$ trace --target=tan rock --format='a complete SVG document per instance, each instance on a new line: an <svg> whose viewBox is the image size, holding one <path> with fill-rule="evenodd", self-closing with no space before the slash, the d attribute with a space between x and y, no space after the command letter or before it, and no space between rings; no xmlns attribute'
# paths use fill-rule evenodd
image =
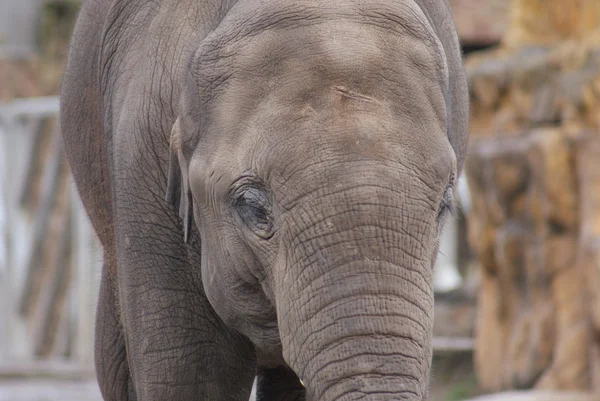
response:
<svg viewBox="0 0 600 401"><path fill-rule="evenodd" d="M482 387L487 390L535 387L553 389L588 389L592 387L589 350L593 345L590 325L586 323L590 316L586 303L589 299L586 287L587 267L580 258L579 214L580 207L574 147L564 130L552 128L536 129L517 137L474 140L467 172L473 200L473 209L469 229L469 239L480 257L482 277L479 299L475 364ZM596 281L600 281L600 275L595 275Z"/></svg>
<svg viewBox="0 0 600 401"><path fill-rule="evenodd" d="M572 156L569 142L562 131L555 129L534 130L529 136L531 142L527 155L531 170L531 209L534 221L540 224L544 222L550 225L549 229L564 231L574 227L578 223L577 196Z"/></svg>
<svg viewBox="0 0 600 401"><path fill-rule="evenodd" d="M468 45L483 45L494 44L500 41L507 28L509 9L509 3L505 0L449 0L451 6L459 35L462 42Z"/></svg>
<svg viewBox="0 0 600 401"><path fill-rule="evenodd" d="M509 27L503 41L507 47L519 47L529 45L549 45L570 38L581 38L597 28L600 20L600 7L598 1L594 0L565 1L561 0L512 0L509 21Z"/></svg>

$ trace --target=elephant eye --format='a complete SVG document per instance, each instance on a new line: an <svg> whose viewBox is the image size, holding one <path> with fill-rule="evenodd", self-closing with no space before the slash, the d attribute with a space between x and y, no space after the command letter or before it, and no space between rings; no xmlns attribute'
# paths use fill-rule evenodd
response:
<svg viewBox="0 0 600 401"><path fill-rule="evenodd" d="M239 189L234 201L234 205L238 214L247 226L258 236L264 239L269 239L273 234L273 219L271 202L266 192L260 188L252 186L247 186Z"/></svg>

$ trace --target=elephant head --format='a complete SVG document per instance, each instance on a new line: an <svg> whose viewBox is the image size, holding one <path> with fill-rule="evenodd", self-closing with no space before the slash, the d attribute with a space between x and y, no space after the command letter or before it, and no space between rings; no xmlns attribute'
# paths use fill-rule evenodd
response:
<svg viewBox="0 0 600 401"><path fill-rule="evenodd" d="M414 1L328 2L299 1L290 3L273 1L239 1L218 28L202 42L189 63L171 143L171 166L168 198L178 203L185 228L194 221L202 241L202 281L212 306L225 323L244 334L265 354L282 353L284 359L306 386L309 400L371 399L376 400L426 400L432 352L433 301L432 274L440 232L452 206L452 193L462 164L466 138L466 88L454 28L440 33L433 27L435 19Z"/></svg>

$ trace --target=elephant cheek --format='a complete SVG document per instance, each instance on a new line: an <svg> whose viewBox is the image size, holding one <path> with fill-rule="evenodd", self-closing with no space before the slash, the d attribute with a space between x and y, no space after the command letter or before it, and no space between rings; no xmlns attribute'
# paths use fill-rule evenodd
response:
<svg viewBox="0 0 600 401"><path fill-rule="evenodd" d="M209 302L220 319L230 328L234 329L252 341L254 345L265 352L271 352L280 347L279 333L276 321L276 314L272 304L261 289L259 284L252 285L247 278L249 273L248 261L244 262L240 252L237 258L233 258L225 252L218 254L216 246L210 247L207 240L207 244L203 246L204 250L212 249L212 253L208 251L202 253L202 278L204 290Z"/></svg>
<svg viewBox="0 0 600 401"><path fill-rule="evenodd" d="M201 274L204 291L211 305L222 320L226 323L232 319L233 315L233 311L228 302L224 302L225 300L223 294L225 293L223 287L224 283L222 277L219 277L218 270L218 266L211 259L207 252L203 250L201 258Z"/></svg>

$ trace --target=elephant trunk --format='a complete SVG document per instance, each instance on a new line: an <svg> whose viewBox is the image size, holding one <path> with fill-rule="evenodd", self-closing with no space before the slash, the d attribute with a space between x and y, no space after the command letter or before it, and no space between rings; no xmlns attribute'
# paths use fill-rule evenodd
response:
<svg viewBox="0 0 600 401"><path fill-rule="evenodd" d="M322 227L312 226L300 233L288 253L288 263L293 263L297 267L285 269L278 281L280 288L277 304L284 358L306 386L309 400L425 400L427 396L431 358L431 340L433 324L433 298L430 247L426 245L428 234L417 216L413 227L402 227L411 219L399 217L402 210L372 204L351 205L349 214L337 212L317 223L329 227L329 232Z"/></svg>

